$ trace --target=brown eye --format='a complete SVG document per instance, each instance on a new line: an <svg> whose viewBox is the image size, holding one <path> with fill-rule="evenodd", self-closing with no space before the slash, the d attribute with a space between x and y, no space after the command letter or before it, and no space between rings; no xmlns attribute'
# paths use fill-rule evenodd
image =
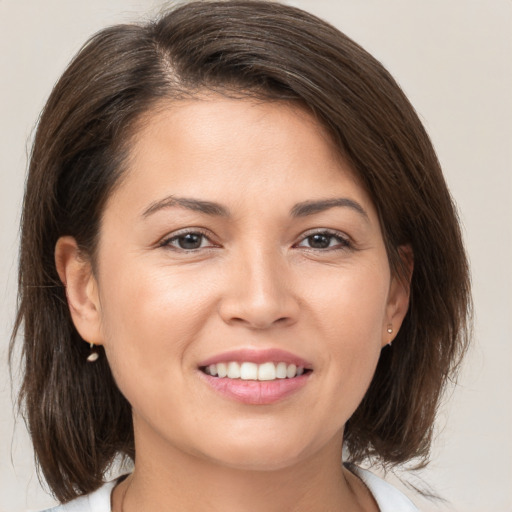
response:
<svg viewBox="0 0 512 512"><path fill-rule="evenodd" d="M180 250L184 250L187 251L199 249L210 245L208 238L203 234L199 232L188 232L172 237L165 241L162 245L165 246Z"/></svg>
<svg viewBox="0 0 512 512"><path fill-rule="evenodd" d="M323 231L310 234L301 240L296 246L317 250L331 250L352 248L349 240L342 235L335 232Z"/></svg>
<svg viewBox="0 0 512 512"><path fill-rule="evenodd" d="M324 249L330 247L331 241L334 237L332 235L322 234L316 234L308 237L307 238L310 247L317 249Z"/></svg>
<svg viewBox="0 0 512 512"><path fill-rule="evenodd" d="M202 241L204 237L202 234L196 233L188 233L188 234L181 236L177 238L177 243L181 249L196 249L201 247Z"/></svg>

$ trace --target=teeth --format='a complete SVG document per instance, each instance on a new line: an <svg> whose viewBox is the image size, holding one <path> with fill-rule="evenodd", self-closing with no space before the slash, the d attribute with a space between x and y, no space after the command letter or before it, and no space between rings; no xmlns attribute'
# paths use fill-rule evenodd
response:
<svg viewBox="0 0 512 512"><path fill-rule="evenodd" d="M226 377L232 379L268 381L279 379L292 378L302 375L304 372L304 367L298 367L294 364L288 364L284 362L275 363L271 362L267 362L259 365L251 362L246 362L240 363L232 361L230 362L218 363L207 366L204 370L206 374L222 378Z"/></svg>
<svg viewBox="0 0 512 512"><path fill-rule="evenodd" d="M286 378L287 376L287 367L286 363L282 362L281 362L276 365L276 377L280 379Z"/></svg>
<svg viewBox="0 0 512 512"><path fill-rule="evenodd" d="M262 381L275 380L276 378L276 367L274 363L269 362L259 365L258 372L258 380Z"/></svg>
<svg viewBox="0 0 512 512"><path fill-rule="evenodd" d="M231 362L229 363L228 364L227 373L227 377L231 379L236 379L240 378L240 365L236 362Z"/></svg>
<svg viewBox="0 0 512 512"><path fill-rule="evenodd" d="M287 378L293 378L296 374L297 367L293 364L287 366Z"/></svg>
<svg viewBox="0 0 512 512"><path fill-rule="evenodd" d="M227 376L227 367L226 363L218 363L216 366L217 373L218 377L220 377L222 378ZM211 366L215 366L216 365L211 365L207 368L211 368Z"/></svg>
<svg viewBox="0 0 512 512"><path fill-rule="evenodd" d="M240 375L241 379L246 380L257 380L258 376L258 365L254 363L248 362L244 362L240 367ZM234 363L232 364L236 364L238 363Z"/></svg>

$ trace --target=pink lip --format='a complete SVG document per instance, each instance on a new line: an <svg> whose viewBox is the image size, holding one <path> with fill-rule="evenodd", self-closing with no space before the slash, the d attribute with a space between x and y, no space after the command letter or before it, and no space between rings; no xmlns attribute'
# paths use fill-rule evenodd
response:
<svg viewBox="0 0 512 512"><path fill-rule="evenodd" d="M197 366L204 367L223 362L250 362L260 364L267 362L275 362L273 363L284 362L287 364L294 364L308 369L312 369L311 363L289 352L279 349L239 349L222 353L209 358L202 362Z"/></svg>
<svg viewBox="0 0 512 512"><path fill-rule="evenodd" d="M200 377L212 388L217 392L227 398L241 403L253 405L266 405L275 403L291 395L301 389L310 379L311 371L295 378L278 379L271 381L262 381L222 378L211 376L199 370ZM239 349L218 354L201 362L198 366L201 368L222 362L250 362L258 364L268 362L292 364L312 371L312 364L305 360L289 352L278 349Z"/></svg>
<svg viewBox="0 0 512 512"><path fill-rule="evenodd" d="M291 395L296 392L308 382L311 373L307 373L300 376L288 379L277 379L273 381L261 381L234 379L213 377L199 371L199 374L215 391L228 398L245 404L256 405L268 405L279 401Z"/></svg>

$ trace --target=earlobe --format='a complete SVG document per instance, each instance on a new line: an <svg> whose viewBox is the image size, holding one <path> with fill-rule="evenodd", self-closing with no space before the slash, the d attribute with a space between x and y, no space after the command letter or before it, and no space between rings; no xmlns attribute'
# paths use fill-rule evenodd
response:
<svg viewBox="0 0 512 512"><path fill-rule="evenodd" d="M58 239L55 248L55 265L61 281L65 287L68 304L73 322L80 335L86 342L98 345L103 343L103 339L101 327L101 314L97 284L90 262L80 254L76 240L69 235Z"/></svg>
<svg viewBox="0 0 512 512"><path fill-rule="evenodd" d="M400 246L399 251L402 263L402 267L400 275L394 275L391 280L386 311L386 318L383 327L383 337L382 346L391 344L398 332L401 326L409 307L410 291L414 262L413 252L410 246Z"/></svg>

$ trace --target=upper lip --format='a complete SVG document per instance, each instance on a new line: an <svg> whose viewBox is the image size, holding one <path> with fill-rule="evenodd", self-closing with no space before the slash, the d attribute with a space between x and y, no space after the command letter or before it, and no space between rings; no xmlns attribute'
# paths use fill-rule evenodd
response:
<svg viewBox="0 0 512 512"><path fill-rule="evenodd" d="M298 367L303 367L306 369L312 369L312 364L304 359L294 354L284 350L276 348L264 349L244 348L246 349L238 349L225 352L215 355L199 363L198 367L206 367L213 364L231 362L250 362L260 364L268 362L294 364Z"/></svg>

